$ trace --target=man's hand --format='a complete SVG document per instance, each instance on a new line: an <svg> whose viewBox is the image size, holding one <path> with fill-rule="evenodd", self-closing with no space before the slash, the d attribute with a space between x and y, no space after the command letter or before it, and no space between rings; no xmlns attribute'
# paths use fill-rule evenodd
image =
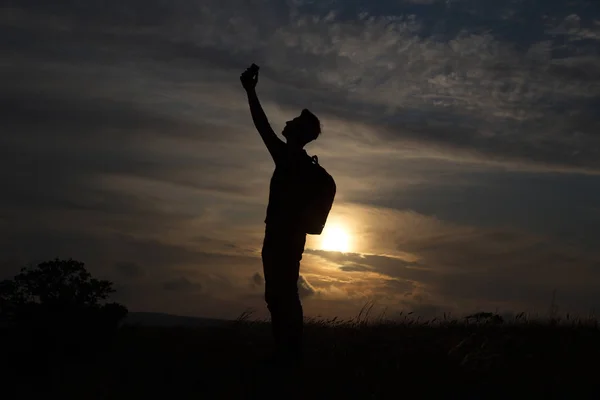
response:
<svg viewBox="0 0 600 400"><path fill-rule="evenodd" d="M256 87L258 80L258 73L259 67L255 64L253 64L248 68L241 74L240 79L242 85L246 91L252 90Z"/></svg>

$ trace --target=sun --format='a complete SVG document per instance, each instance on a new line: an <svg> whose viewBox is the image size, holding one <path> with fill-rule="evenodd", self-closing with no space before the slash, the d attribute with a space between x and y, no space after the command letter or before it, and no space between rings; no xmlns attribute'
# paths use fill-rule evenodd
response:
<svg viewBox="0 0 600 400"><path fill-rule="evenodd" d="M330 251L345 252L349 252L350 250L351 239L350 236L346 230L339 226L332 226L331 228L325 227L322 238L321 245L322 250Z"/></svg>

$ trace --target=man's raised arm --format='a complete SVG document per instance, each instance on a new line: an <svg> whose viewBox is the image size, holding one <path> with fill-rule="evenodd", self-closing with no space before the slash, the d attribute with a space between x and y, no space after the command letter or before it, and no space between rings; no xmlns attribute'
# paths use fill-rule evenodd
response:
<svg viewBox="0 0 600 400"><path fill-rule="evenodd" d="M274 132L270 125L266 115L263 110L256 92L256 85L258 81L258 67L254 64L241 75L240 79L248 97L249 106L254 124L261 136L275 163L284 149L285 144Z"/></svg>

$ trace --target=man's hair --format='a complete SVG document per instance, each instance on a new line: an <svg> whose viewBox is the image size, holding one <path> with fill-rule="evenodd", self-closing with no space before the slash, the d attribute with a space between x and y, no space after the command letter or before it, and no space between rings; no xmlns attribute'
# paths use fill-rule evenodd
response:
<svg viewBox="0 0 600 400"><path fill-rule="evenodd" d="M311 140L316 140L321 133L321 124L319 120L312 112L307 109L303 109L300 116L303 118L307 125L314 134Z"/></svg>

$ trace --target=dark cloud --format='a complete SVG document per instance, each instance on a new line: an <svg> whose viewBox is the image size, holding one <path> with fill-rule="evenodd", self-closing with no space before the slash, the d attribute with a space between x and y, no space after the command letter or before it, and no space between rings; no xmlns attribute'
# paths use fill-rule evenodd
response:
<svg viewBox="0 0 600 400"><path fill-rule="evenodd" d="M392 279L387 281L386 279L385 284L388 289L397 294L410 295L412 291L415 287L415 282L410 281L406 280Z"/></svg>
<svg viewBox="0 0 600 400"><path fill-rule="evenodd" d="M491 171L472 172L471 171L445 172L444 178L433 183L425 181L407 185L400 190L382 189L377 197L357 193L350 196L349 200L358 203L401 210L409 209L424 215L434 215L445 221L477 226L493 227L510 225L527 231L550 236L589 249L593 248L599 236L598 225L598 216L594 213L595 205L600 203L600 177L571 174L539 174L523 172Z"/></svg>
<svg viewBox="0 0 600 400"><path fill-rule="evenodd" d="M39 262L56 257L63 258L71 257L85 262L87 267L95 274L112 277L118 280L123 278L123 264L116 268L114 264L122 264L121 260L136 260L135 266L143 266L143 277L149 279L162 279L165 275L170 276L175 269L195 267L196 273L211 273L210 286L221 287L225 285L223 276L214 275L213 270L222 270L237 269L248 272L260 265L260 259L256 257L213 253L198 251L185 246L166 243L157 239L145 239L123 234L110 234L86 231L85 229L72 231L58 226L33 230L29 227L23 232L1 232L3 260L9 261L11 256L14 262L4 262L6 268L12 267L16 274L20 264L31 262ZM126 268L128 274L130 269L137 269L130 265ZM11 273L3 270L2 274Z"/></svg>
<svg viewBox="0 0 600 400"><path fill-rule="evenodd" d="M263 287L264 285L264 280L263 276L259 273L258 272L251 276L251 284L256 287Z"/></svg>
<svg viewBox="0 0 600 400"><path fill-rule="evenodd" d="M345 272L367 272L371 270L369 266L361 264L350 263L339 267L339 269Z"/></svg>
<svg viewBox="0 0 600 400"><path fill-rule="evenodd" d="M433 272L418 263L406 261L396 258L385 256L366 254L329 252L321 250L307 249L305 253L316 255L324 259L341 264L339 269L347 272L349 271L346 267L350 266L352 272L360 272L362 269L396 278L415 280L424 280Z"/></svg>
<svg viewBox="0 0 600 400"><path fill-rule="evenodd" d="M304 276L300 275L299 277L298 284L298 291L301 298L306 298L314 295L316 292L315 288L312 286Z"/></svg>
<svg viewBox="0 0 600 400"><path fill-rule="evenodd" d="M144 276L144 269L139 265L135 263L131 262L120 262L115 264L115 269L126 278L136 278Z"/></svg>
<svg viewBox="0 0 600 400"><path fill-rule="evenodd" d="M584 252L579 248L554 240L512 230L458 229L442 229L434 236L410 235L398 241L400 250L416 256L419 262L407 262L401 259L384 256L333 253L312 250L308 252L340 265L340 269L358 262L367 268L359 269L381 274L394 279L385 281L385 285L379 287L378 297L393 303L395 299L405 297L401 302L406 308L420 304L445 310L458 310L497 307L507 310L545 310L551 292L559 287L564 310L586 312L598 305L600 301L594 283L600 281L599 254L595 252ZM352 271L359 271L351 267Z"/></svg>
<svg viewBox="0 0 600 400"><path fill-rule="evenodd" d="M259 62L275 49L261 47L260 38L274 37L272 45L285 52L286 59L265 60L264 71L277 86L266 84L267 95L274 95L278 103L299 107L309 101L323 113L374 124L386 139L413 140L445 147L450 151L467 151L482 157L492 157L500 161L534 163L598 170L598 121L595 111L600 91L593 78L600 69L598 58L586 43L570 42L565 46L547 24L560 26L565 18L577 14L577 26L561 30L563 36L574 37L596 27L592 17L599 7L590 1L571 2L569 7L556 5L549 9L540 2L508 3L487 8L475 2L386 3L378 6L359 1L360 7L329 3L315 8L306 4L270 6L267 13L273 18L266 21L263 11L259 27L251 22L257 11L240 2L231 3L236 13L222 15L210 8L177 1L165 6L156 2L128 1L118 9L76 5L50 8L38 3L21 4L13 14L10 30L20 26L20 38L32 31L42 35L49 26L27 26L27 13L60 21L56 26L71 28L64 32L63 51L55 54L58 60L76 57L94 63L116 62L124 57L152 60L156 65L152 77L157 82L192 83L191 70L221 68L234 70L249 56ZM397 76L402 75L416 85L409 102L397 103L398 96L387 103L346 93L354 84L345 76L357 67L355 60L340 51L328 35L315 45L292 38L311 35L309 29L329 35L327 27L342 24L336 40L341 43L360 37L360 32L372 32L373 41L363 43L391 63L402 65L389 70L367 62L357 83L357 94L379 93L388 83L403 92L405 83L398 87ZM309 68L304 72L294 72L295 58L302 58L304 65L314 65L338 77L330 82ZM289 28L291 11L320 18L302 28ZM395 12L399 15L415 15L407 28L384 19ZM399 30L395 45L386 45L385 26ZM155 122L153 114L139 118L160 131L162 121ZM86 114L75 107L69 119L86 119ZM186 73L168 74L166 62L182 70ZM315 89L308 98L296 88L308 86ZM290 37L287 42L275 33L283 28ZM14 52L35 52L22 44ZM224 28L235 23L240 29L228 31ZM114 119L127 118L113 109ZM361 9L374 21L359 17ZM110 49L114 54L109 58L102 49ZM525 9L530 18L519 18ZM243 28L247 25L255 28L247 33ZM332 10L338 17L326 18ZM444 24L434 15L444 15ZM30 37L31 44L43 42ZM390 107L402 107L390 114ZM389 49L405 49L399 53Z"/></svg>
<svg viewBox="0 0 600 400"><path fill-rule="evenodd" d="M202 289L202 285L198 283L190 281L187 277L179 277L172 280L163 283L163 289L168 291L181 292L199 291Z"/></svg>

